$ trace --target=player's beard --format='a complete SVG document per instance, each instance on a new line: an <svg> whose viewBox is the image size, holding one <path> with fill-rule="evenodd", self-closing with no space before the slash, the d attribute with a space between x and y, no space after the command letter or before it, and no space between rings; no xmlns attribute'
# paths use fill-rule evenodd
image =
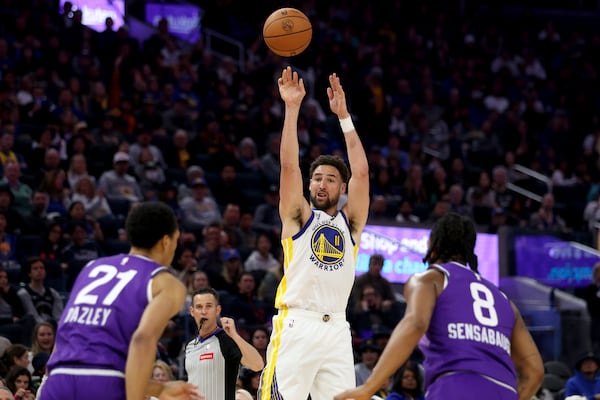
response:
<svg viewBox="0 0 600 400"><path fill-rule="evenodd" d="M321 200L315 195L311 195L311 202L314 208L318 209L319 210L325 211L333 207L337 207L338 199L334 199L329 196Z"/></svg>

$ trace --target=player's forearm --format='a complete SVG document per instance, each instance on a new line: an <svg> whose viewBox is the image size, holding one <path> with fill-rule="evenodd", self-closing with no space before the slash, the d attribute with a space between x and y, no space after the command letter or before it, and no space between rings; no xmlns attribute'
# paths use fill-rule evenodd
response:
<svg viewBox="0 0 600 400"><path fill-rule="evenodd" d="M282 134L280 148L280 160L282 168L288 164L299 169L299 163L298 159L299 151L298 133L297 126L300 108L286 106L284 122L282 130Z"/></svg>
<svg viewBox="0 0 600 400"><path fill-rule="evenodd" d="M536 394L539 389L541 381L544 375L536 377L530 371L535 370L526 367L522 367L517 369L517 373L518 377L517 382L517 391L519 396L519 400L529 400Z"/></svg>
<svg viewBox="0 0 600 400"><path fill-rule="evenodd" d="M353 177L358 177L360 176L368 178L369 170L368 162L364 148L356 130L352 129L351 131L343 133L344 135L350 167Z"/></svg>
<svg viewBox="0 0 600 400"><path fill-rule="evenodd" d="M155 395L149 392L156 393L157 387L154 382L149 381L152 371L152 364L156 357L156 341L148 334L140 332L135 332L130 344L125 371L125 376L127 400L143 400L148 395Z"/></svg>

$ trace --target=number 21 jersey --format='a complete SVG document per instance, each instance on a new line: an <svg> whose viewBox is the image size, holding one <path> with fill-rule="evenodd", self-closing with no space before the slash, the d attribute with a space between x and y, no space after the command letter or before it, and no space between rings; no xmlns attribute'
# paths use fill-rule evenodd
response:
<svg viewBox="0 0 600 400"><path fill-rule="evenodd" d="M151 281L155 275L168 269L149 259L141 256L122 254L116 256L100 258L87 264L80 273L74 285L58 326L56 338L56 347L48 363L48 370L58 367L88 367L124 371L130 340L140 321L142 315L152 296Z"/></svg>

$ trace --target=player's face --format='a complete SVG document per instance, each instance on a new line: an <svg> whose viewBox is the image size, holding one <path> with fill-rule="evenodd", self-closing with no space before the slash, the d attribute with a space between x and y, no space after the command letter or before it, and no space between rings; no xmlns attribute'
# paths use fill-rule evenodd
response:
<svg viewBox="0 0 600 400"><path fill-rule="evenodd" d="M190 312L197 324L199 324L201 318L207 318L203 326L211 326L215 325L218 317L221 311L221 307L217 303L215 297L211 294L202 294L194 296L192 305L190 308Z"/></svg>
<svg viewBox="0 0 600 400"><path fill-rule="evenodd" d="M311 178L309 186L310 198L312 205L317 209L326 211L337 207L337 203L345 185L342 182L339 171L335 167L328 165L321 165L316 168Z"/></svg>

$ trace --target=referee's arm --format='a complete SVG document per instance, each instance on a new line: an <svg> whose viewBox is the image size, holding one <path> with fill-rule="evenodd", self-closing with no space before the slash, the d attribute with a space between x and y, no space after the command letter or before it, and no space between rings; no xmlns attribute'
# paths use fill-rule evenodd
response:
<svg viewBox="0 0 600 400"><path fill-rule="evenodd" d="M225 331L238 346L242 354L241 363L244 367L248 368L254 371L259 371L263 369L264 365L262 357L254 347L240 336L236 329L234 320L231 318L223 317L221 319L221 323Z"/></svg>

